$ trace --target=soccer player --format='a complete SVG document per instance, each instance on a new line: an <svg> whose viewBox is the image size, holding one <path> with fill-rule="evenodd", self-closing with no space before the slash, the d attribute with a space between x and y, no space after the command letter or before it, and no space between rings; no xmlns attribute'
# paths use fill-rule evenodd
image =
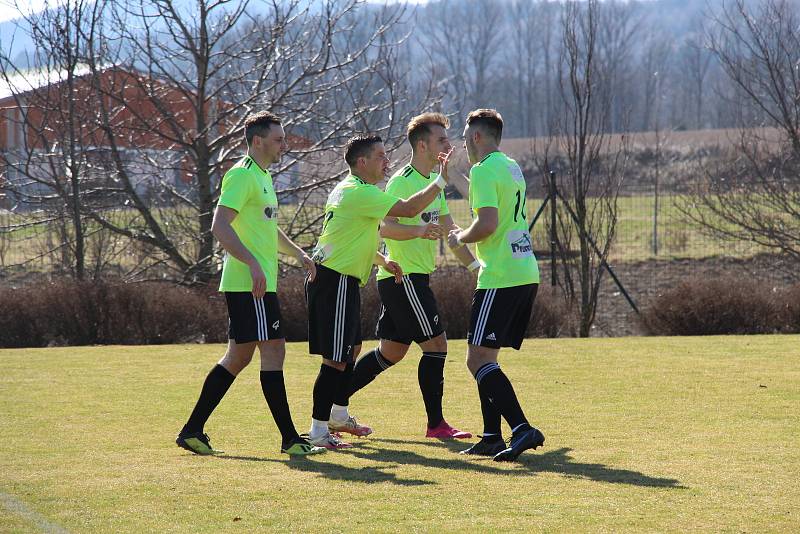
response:
<svg viewBox="0 0 800 534"><path fill-rule="evenodd" d="M322 232L316 245L313 256L317 264L316 278L307 277L306 290L309 318L309 348L311 353L321 355L323 359L313 390L313 408L309 442L332 450L351 446L339 438L340 431L362 436L370 434L373 429L359 424L352 416L332 412L334 401L348 398L355 359L361 348L359 285L365 285L371 273L373 264L381 266L394 277L396 283L403 284L401 267L378 252L379 226L384 217L415 217L437 198L447 183L441 175L423 189L406 199L382 191L375 185L385 177L389 163L381 137L373 135L357 135L348 141L345 152L345 160L351 173L336 185L327 199ZM442 161L446 161L446 154L441 154Z"/></svg>
<svg viewBox="0 0 800 534"><path fill-rule="evenodd" d="M314 262L277 227L278 203L268 166L278 162L288 147L281 119L269 112L260 112L246 118L244 132L248 148L247 155L224 175L220 197L212 225L212 232L226 251L220 287L225 296L229 318L229 341L226 353L207 376L195 408L175 441L179 446L196 454L207 455L221 452L213 449L204 430L204 425L237 376L251 361L255 348L259 348L261 363L260 381L263 394L282 437L281 452L299 456L325 452L324 448L312 446L297 433L290 414L282 369L285 355L285 340L282 333L279 303L276 295L278 252L290 255L307 268L309 277L313 280L316 270Z"/></svg>
<svg viewBox="0 0 800 534"><path fill-rule="evenodd" d="M395 284L392 273L381 266L377 272L377 285L382 304L376 332L379 339L379 346L361 357L356 363L350 389L350 396L373 381L378 375L404 358L412 342L418 343L423 352L418 367L418 380L427 416L426 438L471 438L471 434L452 427L443 418L442 404L445 360L447 353L447 340L434 295L429 285L429 276L436 268L437 240L443 228L449 229L454 226L443 191L420 214L410 218L387 217L383 222L380 234L384 239L387 256L399 264L404 274L402 284ZM408 197L427 187L436 177L435 167L439 165L438 155L453 150L446 131L450 122L442 113L425 113L412 118L407 127L407 139L412 148L411 161L392 176L385 189L387 193L400 197ZM340 419L348 417L348 399L342 399L332 407L332 414ZM463 264L475 267L477 263L465 246L455 250Z"/></svg>
<svg viewBox="0 0 800 534"><path fill-rule="evenodd" d="M493 109L479 109L468 113L464 133L465 145L470 163L469 198L474 220L468 228L451 230L448 237L450 246L455 247L474 242L476 253L481 266L473 299L468 337L467 366L477 382L484 425L482 439L462 453L494 457L494 461L513 461L525 450L543 445L545 437L538 429L530 425L519 403L511 383L498 365L498 354L501 347L512 347L519 350L530 318L539 280L538 266L532 250L532 241L528 230L525 211L526 182L519 165L499 150L503 124L501 115ZM508 446L503 442L501 430L501 415L512 429L512 435Z"/></svg>

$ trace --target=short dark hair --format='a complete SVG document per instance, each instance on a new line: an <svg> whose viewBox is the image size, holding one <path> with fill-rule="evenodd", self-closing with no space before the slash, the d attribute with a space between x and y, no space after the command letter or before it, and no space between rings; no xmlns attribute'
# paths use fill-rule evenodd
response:
<svg viewBox="0 0 800 534"><path fill-rule="evenodd" d="M357 134L349 139L345 148L345 160L350 167L354 167L356 165L358 158L366 156L371 152L372 145L383 142L381 136L369 134Z"/></svg>
<svg viewBox="0 0 800 534"><path fill-rule="evenodd" d="M437 112L428 112L416 116L412 118L407 127L407 136L409 143L413 149L418 141L426 139L431 132L430 125L439 125L446 129L450 127L450 121L444 114Z"/></svg>
<svg viewBox="0 0 800 534"><path fill-rule="evenodd" d="M503 123L503 119L499 112L493 109L476 109L468 114L466 121L468 125L475 125L482 128L488 134L493 137L495 141L499 143L502 137Z"/></svg>
<svg viewBox="0 0 800 534"><path fill-rule="evenodd" d="M257 135L261 137L266 136L273 124L282 125L281 119L276 115L268 111L262 111L249 115L245 120L245 138L248 146L252 143L253 137Z"/></svg>

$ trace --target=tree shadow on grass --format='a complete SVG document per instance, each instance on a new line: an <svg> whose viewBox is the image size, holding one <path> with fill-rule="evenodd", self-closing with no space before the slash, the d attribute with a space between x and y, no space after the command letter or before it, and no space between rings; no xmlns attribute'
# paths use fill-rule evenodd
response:
<svg viewBox="0 0 800 534"><path fill-rule="evenodd" d="M513 464L524 468L523 470L511 471L488 468L480 469L481 462L493 462L492 458L480 457L464 457L472 460L467 462L471 469L486 472L501 471L505 474L522 474L551 472L560 474L570 478L581 478L603 482L625 484L637 486L682 489L687 489L678 479L655 477L635 471L610 467L604 464L575 462L569 454L573 449L565 447L553 451L543 452L527 451ZM377 438L370 441L390 443L427 445L439 448L445 448L455 453L466 448L470 445L456 440L420 441L408 441L395 439ZM385 450L390 455L395 451ZM371 455L372 459L377 459L377 455ZM436 460L425 457L419 456L427 460ZM466 462L455 462L462 464Z"/></svg>

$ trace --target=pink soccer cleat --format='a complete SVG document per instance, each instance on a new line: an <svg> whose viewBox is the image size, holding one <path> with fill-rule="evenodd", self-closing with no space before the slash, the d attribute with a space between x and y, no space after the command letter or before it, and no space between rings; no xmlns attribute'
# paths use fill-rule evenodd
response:
<svg viewBox="0 0 800 534"><path fill-rule="evenodd" d="M427 429L426 436L428 438L443 439L465 439L473 437L471 433L459 430L450 426L444 419L436 427Z"/></svg>
<svg viewBox="0 0 800 534"><path fill-rule="evenodd" d="M362 437L370 435L374 430L370 427L365 425L359 424L353 416L349 416L347 420L341 421L329 420L328 425L329 430L334 433L340 433L345 432L355 436Z"/></svg>

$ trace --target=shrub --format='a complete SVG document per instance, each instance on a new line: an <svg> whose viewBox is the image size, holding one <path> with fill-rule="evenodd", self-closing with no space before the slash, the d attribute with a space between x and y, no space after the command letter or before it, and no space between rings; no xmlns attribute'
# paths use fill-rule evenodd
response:
<svg viewBox="0 0 800 534"><path fill-rule="evenodd" d="M800 284L796 284L788 288L780 294L779 307L780 321L782 326L782 330L786 333L800 333Z"/></svg>
<svg viewBox="0 0 800 534"><path fill-rule="evenodd" d="M656 297L642 315L643 325L647 333L654 335L685 335L752 334L771 333L780 330L780 321L775 300L776 296L771 287L738 277L727 276L715 278L693 278L685 280L676 287Z"/></svg>
<svg viewBox="0 0 800 534"><path fill-rule="evenodd" d="M0 347L28 347L56 345L121 344L158 344L197 341L221 341L227 337L224 303L209 294L165 283L156 282L129 284L116 281L77 282L72 280L60 280L33 284L17 288L0 288Z"/></svg>

